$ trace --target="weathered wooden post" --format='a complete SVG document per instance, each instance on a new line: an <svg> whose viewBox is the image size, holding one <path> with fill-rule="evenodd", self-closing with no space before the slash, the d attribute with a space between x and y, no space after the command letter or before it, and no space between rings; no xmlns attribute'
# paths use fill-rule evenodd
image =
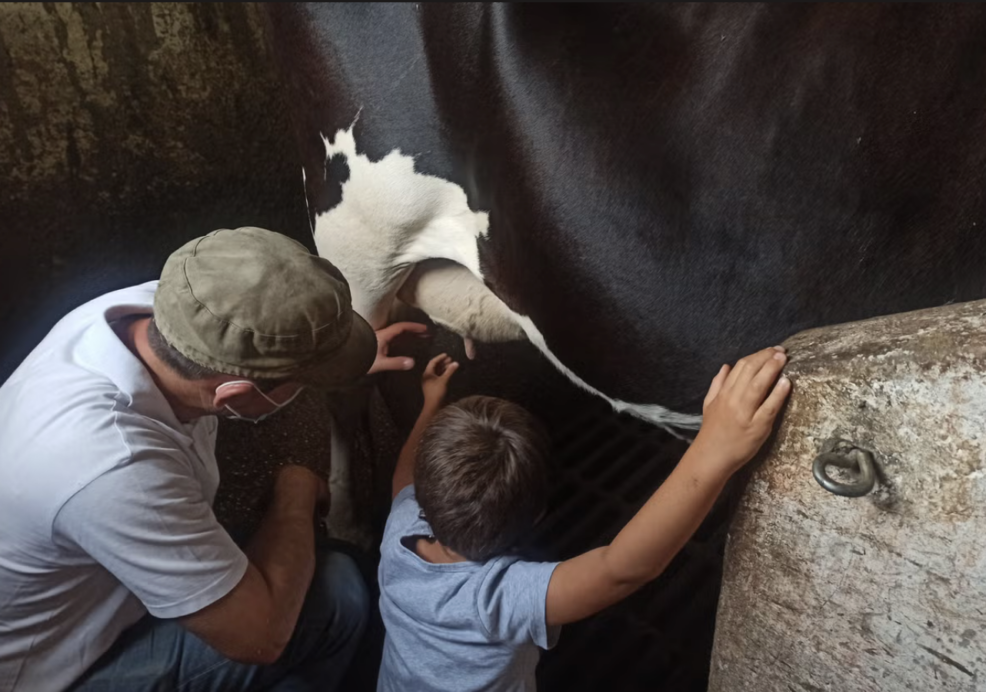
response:
<svg viewBox="0 0 986 692"><path fill-rule="evenodd" d="M748 485L729 533L710 679L710 692L986 691L986 300L807 331L790 339L788 372L796 386L774 444ZM870 491L863 475L872 461L875 484ZM835 495L853 485L849 496Z"/></svg>

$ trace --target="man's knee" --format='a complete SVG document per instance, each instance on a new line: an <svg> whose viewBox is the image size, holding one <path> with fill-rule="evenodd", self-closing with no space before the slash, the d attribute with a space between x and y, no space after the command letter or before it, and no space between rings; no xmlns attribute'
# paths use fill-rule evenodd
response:
<svg viewBox="0 0 986 692"><path fill-rule="evenodd" d="M364 629L369 616L369 589L354 560L343 553L331 551L319 551L314 575L305 608L312 611L305 614L305 618L312 618L323 623L330 638L358 639Z"/></svg>

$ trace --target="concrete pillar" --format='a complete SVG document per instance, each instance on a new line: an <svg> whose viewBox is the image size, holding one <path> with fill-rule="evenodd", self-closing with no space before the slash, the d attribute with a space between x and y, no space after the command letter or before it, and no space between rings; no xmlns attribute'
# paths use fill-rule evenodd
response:
<svg viewBox="0 0 986 692"><path fill-rule="evenodd" d="M58 318L74 306L105 291L155 278L168 254L189 239L223 226L254 225L273 228L313 245L306 215L300 164L287 113L288 106L268 50L263 16L256 3L64 3L0 3L0 330L5 336L0 354L0 382L5 378Z"/></svg>
<svg viewBox="0 0 986 692"><path fill-rule="evenodd" d="M986 689L986 300L807 331L788 341L794 393L772 445L752 475L729 533L709 687L712 692L865 692L898 690L971 692ZM857 498L840 497L822 488L812 475L813 462L825 442L838 437L872 453L879 478L874 491Z"/></svg>

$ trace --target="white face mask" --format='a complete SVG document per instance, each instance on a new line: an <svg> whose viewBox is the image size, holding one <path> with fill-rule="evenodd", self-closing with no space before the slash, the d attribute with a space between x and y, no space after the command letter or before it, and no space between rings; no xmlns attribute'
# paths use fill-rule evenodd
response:
<svg viewBox="0 0 986 692"><path fill-rule="evenodd" d="M299 387L297 391L290 397L282 403L278 403L273 400L263 392L252 382L244 380L223 383L215 390L217 394L223 387L241 384L247 384L254 388L260 395L275 407L272 411L253 418L243 416L235 411L232 407L227 404L224 407L232 414L228 418L255 423L259 423L280 410L289 404L300 394L304 387Z"/></svg>

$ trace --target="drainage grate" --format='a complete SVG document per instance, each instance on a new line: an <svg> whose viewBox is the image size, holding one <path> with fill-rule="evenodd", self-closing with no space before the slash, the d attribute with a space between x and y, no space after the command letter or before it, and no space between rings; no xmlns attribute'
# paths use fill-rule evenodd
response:
<svg viewBox="0 0 986 692"><path fill-rule="evenodd" d="M721 501L694 537L658 579L627 600L588 620L564 627L558 647L542 656L538 683L544 692L616 690L671 690L678 692L706 690L726 530L727 503ZM602 403L593 402L567 423L549 422L559 467L559 479L550 502L549 511L531 539L533 553L542 559L565 559L609 542L671 472L687 445L636 419L614 413Z"/></svg>
<svg viewBox="0 0 986 692"><path fill-rule="evenodd" d="M674 468L687 446L654 427L627 416L614 414L607 405L575 388L527 345L485 347L483 359L470 364L453 381L453 399L475 391L492 394L520 402L544 421L552 437L558 469L547 515L533 533L529 548L536 559L565 559L610 541ZM722 502L661 577L628 599L587 620L564 627L558 647L543 654L538 674L541 692L665 690L679 692L706 690L726 528L727 503ZM255 524L260 515L262 497L278 465L290 461L323 465L328 447L325 403L315 397L303 397L299 404L261 426L222 426L219 445L224 480L217 498L217 512L233 525ZM380 382L380 394L372 396L368 429L358 434L354 475L360 506L374 507L374 529L381 532L389 506L390 476L397 453L420 408L420 369L428 354L423 348L416 355L422 361L415 372L395 373ZM383 638L382 624L376 615L347 678L347 690L374 690ZM454 352L461 345L441 332L428 352ZM367 556L367 579L374 583L373 555Z"/></svg>
<svg viewBox="0 0 986 692"><path fill-rule="evenodd" d="M609 542L672 471L688 445L633 417L615 414L605 403L575 387L527 343L484 345L480 360L468 364L452 381L451 399L477 392L504 397L527 407L543 421L552 437L558 472L547 515L532 534L529 550L535 559L565 559ZM538 674L541 692L579 692L583 690L698 692L706 690L726 531L727 502L720 502L696 534L659 578L628 599L587 620L564 627L558 646L543 654ZM394 373L380 382L380 403L370 421L370 447L393 448L393 452L369 454L366 467L374 467L375 505L380 508L378 530L385 521L392 465L378 461L393 454L413 424L420 407L420 370L429 355L444 351L461 358L461 341L438 329L434 344L414 347L420 365L412 372ZM376 623L365 649L377 656L360 663L366 671L350 689L373 689L383 628Z"/></svg>

